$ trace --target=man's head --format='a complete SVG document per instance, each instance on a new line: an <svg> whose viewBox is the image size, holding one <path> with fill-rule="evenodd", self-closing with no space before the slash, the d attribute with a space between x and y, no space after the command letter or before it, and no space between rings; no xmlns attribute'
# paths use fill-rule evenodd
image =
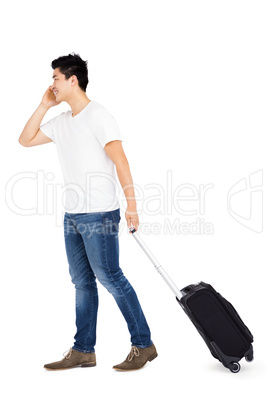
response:
<svg viewBox="0 0 268 402"><path fill-rule="evenodd" d="M58 101L63 100L67 100L69 96L72 96L73 90L77 90L81 91L86 92L86 88L88 84L88 74L87 61L83 61L78 54L73 53L66 56L62 56L52 61L51 66L53 69L53 77L54 81L52 87L57 100Z"/></svg>

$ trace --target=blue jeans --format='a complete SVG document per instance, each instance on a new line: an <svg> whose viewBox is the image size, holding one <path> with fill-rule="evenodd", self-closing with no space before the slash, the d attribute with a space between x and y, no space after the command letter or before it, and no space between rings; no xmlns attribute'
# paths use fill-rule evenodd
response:
<svg viewBox="0 0 268 402"><path fill-rule="evenodd" d="M83 352L95 352L98 302L98 293L96 279L112 294L127 323L131 338L132 346L143 348L149 347L152 343L149 328L134 289L124 275L119 265L119 245L118 236L120 217L120 209L108 212L86 213L64 213L64 232L65 244L70 273L72 281L75 286L76 298L76 323L77 331L74 337L75 341L73 349Z"/></svg>

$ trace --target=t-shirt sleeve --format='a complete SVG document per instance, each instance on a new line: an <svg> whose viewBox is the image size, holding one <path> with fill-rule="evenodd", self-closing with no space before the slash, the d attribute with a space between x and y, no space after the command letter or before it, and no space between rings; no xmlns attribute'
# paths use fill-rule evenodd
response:
<svg viewBox="0 0 268 402"><path fill-rule="evenodd" d="M40 130L55 143L55 127L56 119L59 117L57 116L56 116L40 126Z"/></svg>
<svg viewBox="0 0 268 402"><path fill-rule="evenodd" d="M119 127L115 119L107 110L103 109L99 109L95 114L93 118L92 124L93 132L96 137L100 143L103 148L108 142L116 140L122 140L122 135L120 131Z"/></svg>

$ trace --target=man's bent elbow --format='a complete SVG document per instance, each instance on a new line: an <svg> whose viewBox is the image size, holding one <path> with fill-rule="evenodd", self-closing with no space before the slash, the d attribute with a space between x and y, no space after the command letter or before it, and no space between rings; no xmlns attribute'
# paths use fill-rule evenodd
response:
<svg viewBox="0 0 268 402"><path fill-rule="evenodd" d="M19 144L25 147L28 147L29 146L29 142L22 141L24 140L21 138L21 135L18 140Z"/></svg>

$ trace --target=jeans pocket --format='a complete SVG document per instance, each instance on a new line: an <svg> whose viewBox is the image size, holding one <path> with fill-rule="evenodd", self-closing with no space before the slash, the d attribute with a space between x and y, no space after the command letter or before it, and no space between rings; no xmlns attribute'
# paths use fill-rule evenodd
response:
<svg viewBox="0 0 268 402"><path fill-rule="evenodd" d="M119 223L121 219L120 213L120 209L116 209L118 210L111 211L111 213L114 225L113 225L116 231L119 231Z"/></svg>

